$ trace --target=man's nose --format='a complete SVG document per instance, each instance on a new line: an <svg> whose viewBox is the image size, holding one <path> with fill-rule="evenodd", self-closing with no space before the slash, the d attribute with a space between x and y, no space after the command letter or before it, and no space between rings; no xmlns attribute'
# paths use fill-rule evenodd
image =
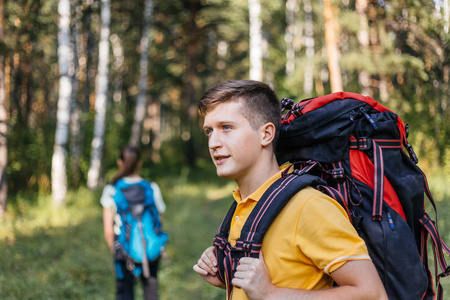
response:
<svg viewBox="0 0 450 300"><path fill-rule="evenodd" d="M218 148L222 146L222 143L219 134L218 134L214 132L210 134L209 141L209 147L210 149L214 149Z"/></svg>

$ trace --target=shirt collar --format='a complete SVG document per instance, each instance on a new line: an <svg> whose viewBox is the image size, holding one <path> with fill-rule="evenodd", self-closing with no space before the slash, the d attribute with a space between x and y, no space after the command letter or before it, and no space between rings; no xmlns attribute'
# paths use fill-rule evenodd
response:
<svg viewBox="0 0 450 300"><path fill-rule="evenodd" d="M281 174L284 169L290 165L288 164L280 167L280 171L275 174L269 179L250 195L246 198L242 200L240 193L239 188L236 188L233 192L233 197L238 204L246 202L250 200L253 201L258 202L259 200L268 188L276 181L280 178L281 178ZM292 169L287 172L292 172Z"/></svg>

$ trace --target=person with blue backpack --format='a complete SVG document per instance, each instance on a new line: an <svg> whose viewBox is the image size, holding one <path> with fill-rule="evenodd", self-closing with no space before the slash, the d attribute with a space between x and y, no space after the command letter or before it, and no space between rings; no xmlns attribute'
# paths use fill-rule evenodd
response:
<svg viewBox="0 0 450 300"><path fill-rule="evenodd" d="M117 162L119 169L109 184L104 187L100 201L103 207L104 234L108 245L114 256L114 261L116 280L116 300L123 300L134 299L134 285L136 278L140 277L142 283L144 300L158 300L157 285L157 275L160 258L168 238L167 233L162 232L161 215L166 208L159 186L154 182L150 182L142 178L139 174L141 163L139 150L135 147L126 146L121 151Z"/></svg>
<svg viewBox="0 0 450 300"><path fill-rule="evenodd" d="M205 281L214 286L227 289L227 299L388 299L375 267L370 258L365 244L351 224L345 211L338 202L314 188L323 181L307 174L301 177L288 167L279 169L275 152L281 121L281 105L272 89L266 84L250 80L238 80L221 83L209 89L200 100L199 111L204 118L203 128L208 138L209 151L219 177L235 180L238 187L233 193L234 201L218 232L212 247L207 248L193 268ZM282 194L292 195L281 211L271 211L271 204ZM264 215L276 215L272 223L267 223ZM265 228L259 231L261 223Z"/></svg>

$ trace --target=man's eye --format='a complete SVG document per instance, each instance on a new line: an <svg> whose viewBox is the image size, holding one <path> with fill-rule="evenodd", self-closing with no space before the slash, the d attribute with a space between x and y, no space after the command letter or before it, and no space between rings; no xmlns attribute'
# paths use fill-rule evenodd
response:
<svg viewBox="0 0 450 300"><path fill-rule="evenodd" d="M224 130L228 130L231 129L231 126L225 125L223 127Z"/></svg>
<svg viewBox="0 0 450 300"><path fill-rule="evenodd" d="M206 129L205 132L205 133L208 137L212 132L212 129Z"/></svg>

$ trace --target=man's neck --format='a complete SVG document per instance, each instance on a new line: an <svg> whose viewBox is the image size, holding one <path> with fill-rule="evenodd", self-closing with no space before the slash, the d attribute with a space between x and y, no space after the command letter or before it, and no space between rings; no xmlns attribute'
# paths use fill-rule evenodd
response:
<svg viewBox="0 0 450 300"><path fill-rule="evenodd" d="M268 160L266 164L261 165L261 167L255 170L254 174L249 174L244 178L237 179L236 182L238 186L241 195L241 199L245 199L254 192L261 186L269 179L278 172L281 170L274 155L270 160Z"/></svg>

